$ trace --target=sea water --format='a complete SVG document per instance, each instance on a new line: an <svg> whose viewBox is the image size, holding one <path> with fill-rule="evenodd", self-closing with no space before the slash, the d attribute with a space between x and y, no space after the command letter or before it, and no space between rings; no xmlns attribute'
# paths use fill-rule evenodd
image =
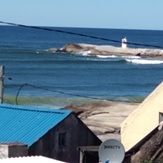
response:
<svg viewBox="0 0 163 163"><path fill-rule="evenodd" d="M27 105L35 105L41 107L53 107L51 108L63 107L69 104L81 104L99 100L107 100L140 102L154 90L163 80L163 60L159 59L144 59L137 57L115 57L117 56L104 57L99 55L95 56L89 56L89 53L79 53L75 54L61 53L53 53L48 50L53 47L62 48L65 44L74 43L84 43L100 45L111 45L119 47L122 46L120 42L114 43L116 42L107 41L63 33L12 26L0 26L0 65L5 65L4 90L4 103ZM86 28L72 28L48 27L51 29L57 29L65 31L77 33L115 40L121 41L122 38L127 37L127 41L143 44L148 44L160 46L163 46L163 31L145 30L104 29ZM130 47L135 47L135 45L127 45ZM148 48L142 46L140 48Z"/></svg>

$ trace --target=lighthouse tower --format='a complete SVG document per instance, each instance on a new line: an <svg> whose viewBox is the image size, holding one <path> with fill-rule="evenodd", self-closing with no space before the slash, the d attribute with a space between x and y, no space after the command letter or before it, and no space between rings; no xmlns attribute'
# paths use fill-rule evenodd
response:
<svg viewBox="0 0 163 163"><path fill-rule="evenodd" d="M127 41L126 37L122 39L122 48L126 48L127 46Z"/></svg>

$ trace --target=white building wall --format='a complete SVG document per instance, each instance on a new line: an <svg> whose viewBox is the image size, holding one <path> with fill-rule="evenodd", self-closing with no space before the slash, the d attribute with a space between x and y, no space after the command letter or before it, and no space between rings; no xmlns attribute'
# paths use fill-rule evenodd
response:
<svg viewBox="0 0 163 163"><path fill-rule="evenodd" d="M127 151L133 147L135 145L147 135L155 128L158 126L159 122L159 112L163 112L163 83L161 83L138 107L138 108L131 113L132 114L128 116L121 125L121 141L125 148L125 151Z"/></svg>

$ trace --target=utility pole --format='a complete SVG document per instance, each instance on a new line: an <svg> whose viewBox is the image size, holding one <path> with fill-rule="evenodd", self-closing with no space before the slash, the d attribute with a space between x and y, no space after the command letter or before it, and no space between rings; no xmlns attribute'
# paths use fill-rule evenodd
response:
<svg viewBox="0 0 163 163"><path fill-rule="evenodd" d="M1 105L3 102L3 96L4 82L4 66L0 66L0 101Z"/></svg>

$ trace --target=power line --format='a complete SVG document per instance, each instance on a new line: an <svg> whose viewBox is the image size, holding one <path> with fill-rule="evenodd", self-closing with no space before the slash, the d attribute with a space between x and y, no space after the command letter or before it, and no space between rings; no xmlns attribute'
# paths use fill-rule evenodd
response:
<svg viewBox="0 0 163 163"><path fill-rule="evenodd" d="M97 100L108 100L106 99L96 98L94 97L84 96L76 94L70 93L66 93L62 91L53 90L39 86L37 86L27 83L25 83L21 85L18 90L16 96L15 101L18 106L18 97L20 92L24 86L30 86L34 88L38 88L43 90L51 92L58 93L66 95L79 97L92 99Z"/></svg>
<svg viewBox="0 0 163 163"><path fill-rule="evenodd" d="M1 24L5 24L9 25L22 27L27 28L31 28L39 30L43 30L48 31L62 33L67 34L80 36L94 39L102 40L112 42L121 43L121 41L117 40L110 39L101 37L94 36L78 33L61 30L48 28L45 27L31 26L20 24L13 23L9 22L0 21ZM18 90L17 94L16 95L16 99L15 99L17 106L18 104L18 97L20 92L23 87L28 85L29 86L36 88L39 88L44 90L53 92L57 93L64 94L72 96L87 98L99 100L108 100L106 99L94 98L92 97L79 95L77 94L66 93L62 91L51 90L46 88L41 87L26 83L25 83L23 84L22 84ZM145 46L150 47L161 48L162 50L163 46L160 46L148 44L143 44L131 42L127 42L127 44L141 46ZM12 80L10 77L9 80Z"/></svg>
<svg viewBox="0 0 163 163"><path fill-rule="evenodd" d="M86 34L84 34L72 32L62 30L47 28L45 27L31 26L20 24L8 22L0 21L1 24L5 24L9 25L22 27L27 28L31 28L40 30L44 30L48 31L61 33L75 35L89 38L101 40L106 41L118 43L121 43L121 41L107 38L100 37L88 35ZM148 44L143 44L131 42L127 42L127 44L139 46L143 46L157 48L162 49L163 47L163 46L154 45Z"/></svg>

